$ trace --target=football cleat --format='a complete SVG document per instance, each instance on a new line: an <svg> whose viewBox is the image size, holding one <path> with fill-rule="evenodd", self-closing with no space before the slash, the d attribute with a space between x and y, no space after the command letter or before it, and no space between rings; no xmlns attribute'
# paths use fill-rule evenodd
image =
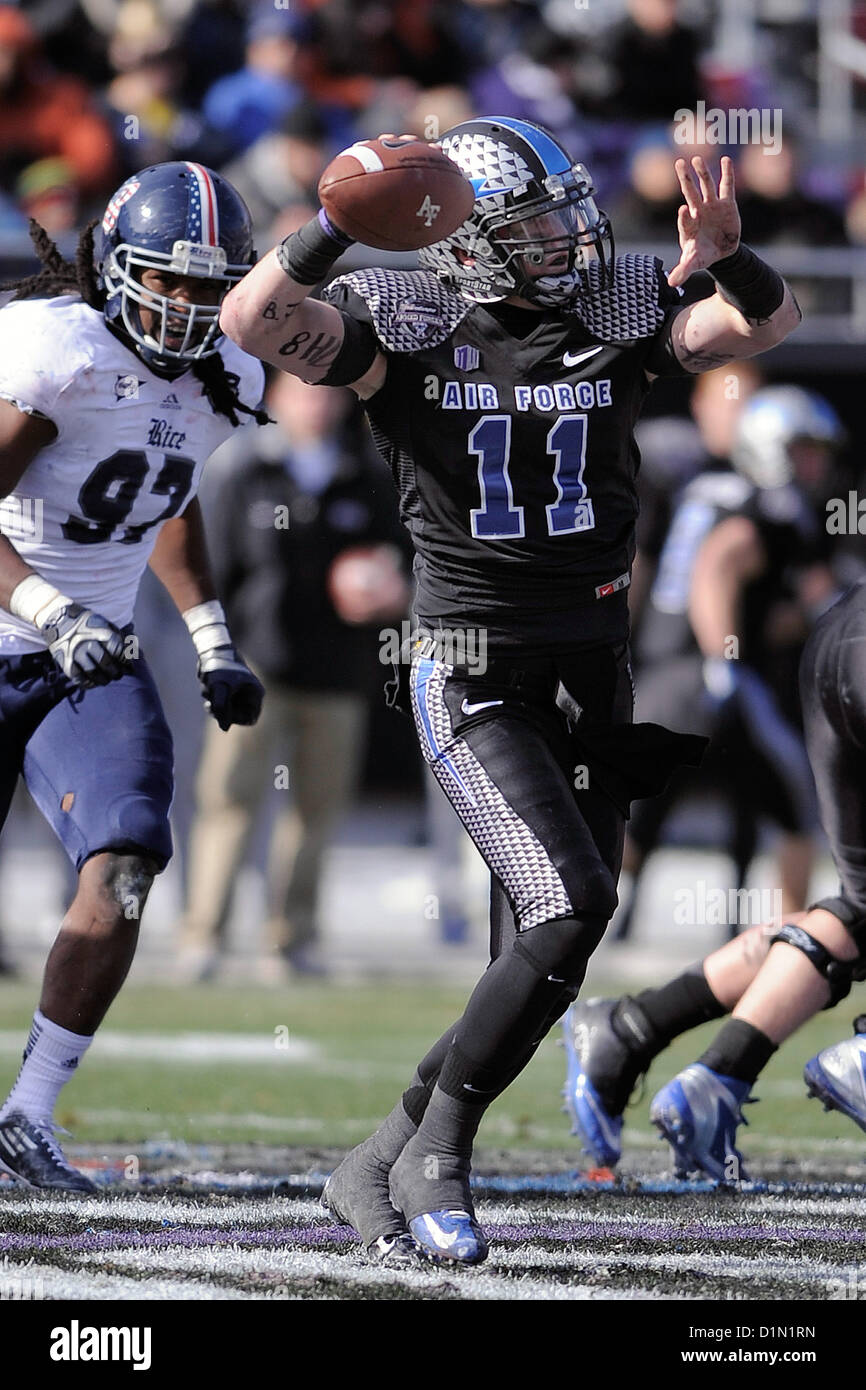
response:
<svg viewBox="0 0 866 1390"><path fill-rule="evenodd" d="M98 1190L92 1181L68 1163L55 1137L55 1127L50 1119L35 1121L18 1112L12 1112L0 1121L0 1169L30 1186L37 1188L78 1192L84 1194L95 1194Z"/></svg>
<svg viewBox="0 0 866 1390"><path fill-rule="evenodd" d="M409 1229L416 1242L428 1259L438 1264L460 1264L473 1265L482 1263L487 1258L488 1246L487 1241L472 1212L464 1210L441 1210L422 1214L409 1221Z"/></svg>
<svg viewBox="0 0 866 1390"><path fill-rule="evenodd" d="M380 1262L397 1263L418 1262L418 1255L402 1214L393 1207L389 1195L389 1166L374 1153L371 1137L349 1153L326 1182L321 1199L323 1207L340 1222L350 1226L357 1232L370 1258Z"/></svg>
<svg viewBox="0 0 866 1390"><path fill-rule="evenodd" d="M426 1254L420 1250L415 1238L407 1229L397 1234L380 1237L365 1249L367 1258L373 1262L390 1266L416 1267L427 1262Z"/></svg>
<svg viewBox="0 0 866 1390"><path fill-rule="evenodd" d="M804 1069L804 1079L810 1095L821 1099L826 1109L839 1111L849 1117L862 1129L866 1130L866 1036L859 1033L853 1037L825 1048L808 1062Z"/></svg>
<svg viewBox="0 0 866 1390"><path fill-rule="evenodd" d="M488 1256L488 1243L476 1220L469 1187L470 1163L469 1158L453 1155L435 1155L414 1152L421 1142L416 1134L407 1144L391 1169L389 1187L392 1205L404 1214L411 1234L427 1259L441 1265L478 1265Z"/></svg>
<svg viewBox="0 0 866 1390"><path fill-rule="evenodd" d="M564 1089L565 1109L572 1122L572 1134L578 1136L593 1163L600 1167L611 1167L617 1163L621 1155L622 1114L635 1083L647 1066L612 1027L612 1015L619 1005L628 1006L631 1000L591 999L572 1003L562 1020L567 1063L567 1075ZM633 1026L640 1028L645 1021L636 1014Z"/></svg>
<svg viewBox="0 0 866 1390"><path fill-rule="evenodd" d="M682 1177L697 1172L723 1183L749 1181L742 1158L734 1143L737 1126L745 1122L741 1107L749 1100L750 1084L716 1073L699 1062L683 1070L656 1094L651 1104L650 1119L672 1146L676 1175Z"/></svg>

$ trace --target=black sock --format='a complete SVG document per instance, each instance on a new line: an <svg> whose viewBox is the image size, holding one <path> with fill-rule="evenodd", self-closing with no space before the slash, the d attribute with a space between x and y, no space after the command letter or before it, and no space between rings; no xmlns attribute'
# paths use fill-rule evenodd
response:
<svg viewBox="0 0 866 1390"><path fill-rule="evenodd" d="M723 1026L711 1045L699 1060L701 1064L720 1074L753 1084L778 1047L761 1031L742 1019L730 1019Z"/></svg>
<svg viewBox="0 0 866 1390"><path fill-rule="evenodd" d="M639 1006L646 1018L654 1035L647 1061L651 1060L677 1036L701 1024L724 1016L729 1011L714 996L700 967L693 967L658 989L646 990L637 995L634 1002ZM624 1035L623 1040L628 1042L628 1036Z"/></svg>

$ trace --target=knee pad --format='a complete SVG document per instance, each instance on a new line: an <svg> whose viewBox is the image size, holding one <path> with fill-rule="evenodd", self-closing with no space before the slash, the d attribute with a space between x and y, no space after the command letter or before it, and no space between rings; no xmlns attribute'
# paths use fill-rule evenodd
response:
<svg viewBox="0 0 866 1390"><path fill-rule="evenodd" d="M830 989L830 998L824 1009L832 1008L849 994L853 978L863 978L860 973L861 961L839 961L819 942L801 927L790 923L785 923L772 936L770 947L778 942L783 942L802 951L819 974L826 979Z"/></svg>
<svg viewBox="0 0 866 1390"><path fill-rule="evenodd" d="M582 983L588 959L600 941L607 924L607 917L585 914L580 917L559 918L542 923L519 934L513 948L540 977L562 985L564 989L577 989Z"/></svg>

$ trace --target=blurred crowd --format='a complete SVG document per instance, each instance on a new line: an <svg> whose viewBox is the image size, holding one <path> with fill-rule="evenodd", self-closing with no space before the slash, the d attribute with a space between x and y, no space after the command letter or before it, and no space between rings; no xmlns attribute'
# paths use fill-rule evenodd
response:
<svg viewBox="0 0 866 1390"><path fill-rule="evenodd" d="M322 168L340 147L386 130L411 131L430 139L476 112L524 118L548 127L590 167L620 241L672 240L679 197L671 158L689 150L675 138L674 113L705 101L707 109L782 108L784 119L781 148L768 155L761 143L730 150L737 158L746 239L757 244L832 245L866 241L866 204L860 172L833 161L797 126L797 116L814 109L814 27L785 23L785 6L777 6L747 64L730 62L718 40L720 6L674 0L608 0L600 6L554 0L30 0L24 5L0 5L0 232L21 229L30 214L56 235L92 216L125 175L162 159L193 158L225 173L249 201L262 251L307 213ZM697 146L717 160L723 146Z"/></svg>
<svg viewBox="0 0 866 1390"><path fill-rule="evenodd" d="M772 155L759 143L734 147L744 238L757 246L866 244L866 198L861 172L827 156L795 116L814 107L814 33L807 24L765 30L750 67L721 62L714 26L719 6L663 0L617 0L589 7L570 0L72 0L0 5L0 236L24 232L30 215L60 238L98 212L124 177L154 162L191 157L223 172L252 209L259 254L311 215L320 171L339 148L382 131L411 131L430 139L479 112L529 119L550 128L591 170L620 244L675 246L678 190L672 160L697 148L715 162L726 147L681 145L675 138L675 112L696 107L783 109L782 140ZM209 731L198 763L199 703L172 709L173 647L154 642L154 667L169 649L163 688L178 744L179 803L190 815L175 827L186 870L185 910L177 931L191 978L212 978L225 952L232 891L275 769L284 768L293 797L282 800L272 829L265 920L257 926L267 949L299 973L320 972L318 892L324 853L357 788L366 717L381 686L377 631L406 617L410 601L408 558L393 491L346 392L321 392L282 376L269 389L272 425L239 438L233 454L211 467L205 493L222 593L238 642L267 684L269 717L255 730ZM700 777L731 805L728 841L739 882L745 881L762 819L777 827L785 911L805 905L816 827L811 786L803 759L796 694L796 661L813 620L866 561L862 538L828 546L825 504L858 482L844 426L820 398L763 404L760 369L741 363L735 373L711 373L694 384L689 415L651 418L642 427L640 550L633 591L639 717L684 727L691 717L714 738L718 757ZM740 685L715 660L694 625L693 599L718 588L708 557L734 532L753 549L751 568L731 597ZM442 939L465 939L458 826L427 789ZM676 801L695 789L683 784L635 816L625 865L637 881ZM161 634L172 629L152 586L143 600ZM274 509L291 510L292 530L274 530ZM397 762L417 757L407 732ZM616 929L627 936L632 921L627 904Z"/></svg>

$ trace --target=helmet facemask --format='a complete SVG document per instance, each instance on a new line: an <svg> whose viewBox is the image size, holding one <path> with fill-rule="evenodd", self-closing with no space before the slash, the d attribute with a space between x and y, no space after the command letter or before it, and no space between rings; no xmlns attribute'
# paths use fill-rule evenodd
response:
<svg viewBox="0 0 866 1390"><path fill-rule="evenodd" d="M113 322L122 324L124 331L137 345L145 361L159 368L179 367L216 353L222 335L219 325L220 306L225 294L250 268L246 265L228 265L223 247L176 241L170 254L122 243L111 250L102 267L102 279L106 294L106 315ZM147 269L220 282L223 288L215 305L171 298L143 285L140 277ZM145 332L140 313L141 307L156 314L155 331ZM168 347L168 339L180 338L179 346ZM112 312L112 303L119 295L119 311Z"/></svg>
<svg viewBox="0 0 866 1390"><path fill-rule="evenodd" d="M514 279L513 293L531 302L551 307L565 303L590 290L589 266L595 263L598 267L597 288L605 289L611 281L614 253L613 237L608 219L596 206L588 174L582 165L574 165L566 176L549 176L547 195L528 200L514 199L513 206L500 216L492 214L486 219L485 238L502 261L505 269ZM550 273L539 274L538 269L547 265Z"/></svg>
<svg viewBox="0 0 866 1390"><path fill-rule="evenodd" d="M580 295L606 288L613 279L614 245L609 219L595 204L593 185L585 166L576 162L563 172L546 176L543 180L529 179L512 187L496 187L496 179L475 180L477 196L471 217L449 238L420 252L420 261L440 276L449 286L475 302L493 302L515 295L535 304L554 307L570 303ZM462 158L443 141L447 153L464 167ZM538 267L551 262L550 273L538 275ZM598 271L590 278L590 268L594 263Z"/></svg>

